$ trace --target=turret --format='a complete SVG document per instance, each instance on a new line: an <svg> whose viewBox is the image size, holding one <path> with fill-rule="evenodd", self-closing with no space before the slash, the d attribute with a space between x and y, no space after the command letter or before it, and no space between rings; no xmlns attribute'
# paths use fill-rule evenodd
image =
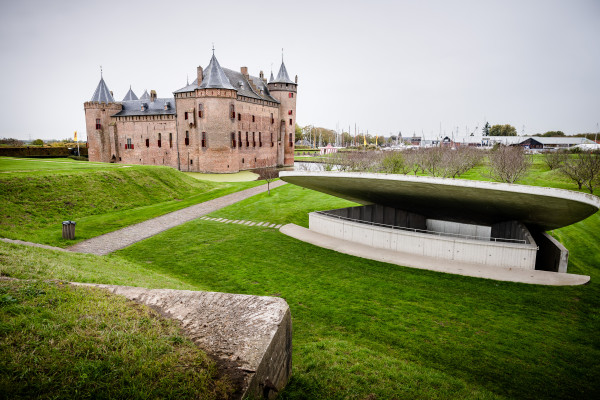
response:
<svg viewBox="0 0 600 400"><path fill-rule="evenodd" d="M101 73L101 78L93 95L90 101L84 103L84 107L86 120L86 130L89 149L89 160L94 161L109 162L114 159L118 158L118 146L114 146L114 127L110 128L110 117L121 110L122 106L115 101L111 92L108 88Z"/></svg>
<svg viewBox="0 0 600 400"><path fill-rule="evenodd" d="M297 77L295 82L290 79L285 65L282 58L282 62L277 76L274 80L271 73L271 78L268 84L268 88L272 96L280 102L279 112L280 118L280 128L279 137L281 144L278 154L278 164L283 165L293 165L294 159L295 128L296 116Z"/></svg>

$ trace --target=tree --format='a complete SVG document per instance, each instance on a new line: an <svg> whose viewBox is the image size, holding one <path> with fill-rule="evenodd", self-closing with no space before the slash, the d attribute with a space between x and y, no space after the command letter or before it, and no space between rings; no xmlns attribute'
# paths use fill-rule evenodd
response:
<svg viewBox="0 0 600 400"><path fill-rule="evenodd" d="M568 158L568 154L565 151L560 150L556 151L550 151L544 153L544 160L545 162L551 170L559 168Z"/></svg>
<svg viewBox="0 0 600 400"><path fill-rule="evenodd" d="M549 131L542 134L539 134L539 133L532 136L543 137L562 137L566 136L564 132L560 131Z"/></svg>
<svg viewBox="0 0 600 400"><path fill-rule="evenodd" d="M33 140L31 144L37 146L43 146L44 144L43 140L41 139L35 139L37 140Z"/></svg>
<svg viewBox="0 0 600 400"><path fill-rule="evenodd" d="M489 122L486 122L483 128L482 127L482 132L483 136L490 136L490 127Z"/></svg>
<svg viewBox="0 0 600 400"><path fill-rule="evenodd" d="M267 159L263 159L258 162L258 168L254 169L255 173L259 174L259 180L264 180L267 182L268 192L270 196L270 183L279 177L279 170L275 167L272 166L276 164L274 158L269 158Z"/></svg>
<svg viewBox="0 0 600 400"><path fill-rule="evenodd" d="M600 155L589 152L582 152L576 156L566 159L562 168L561 171L565 176L577 184L579 189L581 190L583 186L592 194L593 194L594 189L600 185Z"/></svg>
<svg viewBox="0 0 600 400"><path fill-rule="evenodd" d="M489 175L492 179L503 182L513 183L522 177L526 175L531 165L531 160L526 157L524 150L521 146L500 146L495 150L491 151L489 155Z"/></svg>
<svg viewBox="0 0 600 400"><path fill-rule="evenodd" d="M17 147L23 146L23 142L22 141L15 138L3 138L1 139L0 140L0 145L10 146Z"/></svg>
<svg viewBox="0 0 600 400"><path fill-rule="evenodd" d="M517 136L517 132L516 128L508 124L504 124L506 125L495 125L490 128L489 132L489 136Z"/></svg>

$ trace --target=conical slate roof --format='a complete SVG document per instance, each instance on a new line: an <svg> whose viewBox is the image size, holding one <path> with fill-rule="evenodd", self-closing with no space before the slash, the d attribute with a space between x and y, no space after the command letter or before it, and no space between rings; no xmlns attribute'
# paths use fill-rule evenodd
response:
<svg viewBox="0 0 600 400"><path fill-rule="evenodd" d="M115 101L109 90L102 76L99 83L91 99L92 102L99 102L110 103Z"/></svg>
<svg viewBox="0 0 600 400"><path fill-rule="evenodd" d="M269 82L269 83L274 81L274 76L272 70L270 75Z"/></svg>
<svg viewBox="0 0 600 400"><path fill-rule="evenodd" d="M123 101L139 100L138 99L138 98L134 92L132 90L130 85L130 88L126 95L123 99Z"/></svg>
<svg viewBox="0 0 600 400"><path fill-rule="evenodd" d="M282 63L276 79L272 82L279 83L290 83L294 84L294 82L290 80L284 63L282 60Z"/></svg>
<svg viewBox="0 0 600 400"><path fill-rule="evenodd" d="M236 90L231 84L225 73L219 64L214 54L213 55L209 64L204 72L204 76L202 81L198 89L212 88L229 89Z"/></svg>
<svg viewBox="0 0 600 400"><path fill-rule="evenodd" d="M150 95L148 93L146 89L143 94L140 98L140 100L148 100L150 99Z"/></svg>

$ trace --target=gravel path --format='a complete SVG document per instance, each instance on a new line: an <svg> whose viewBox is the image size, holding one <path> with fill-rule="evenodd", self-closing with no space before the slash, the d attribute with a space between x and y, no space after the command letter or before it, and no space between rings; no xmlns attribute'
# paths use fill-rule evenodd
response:
<svg viewBox="0 0 600 400"><path fill-rule="evenodd" d="M267 185L263 185L237 192L176 211L137 224L84 241L67 248L71 252L89 253L99 255L105 255L128 246L157 234L166 230L190 221L212 212L250 197L267 191ZM271 189L287 184L283 181L277 181L270 184Z"/></svg>
<svg viewBox="0 0 600 400"><path fill-rule="evenodd" d="M0 238L1 241L9 243L24 245L35 247L43 248L53 250L63 251L67 251L68 250L62 248L36 243L18 240L16 240L5 238Z"/></svg>

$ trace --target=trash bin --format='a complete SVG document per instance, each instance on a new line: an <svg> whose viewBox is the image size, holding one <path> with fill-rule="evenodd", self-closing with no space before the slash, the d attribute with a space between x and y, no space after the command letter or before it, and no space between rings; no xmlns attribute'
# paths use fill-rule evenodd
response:
<svg viewBox="0 0 600 400"><path fill-rule="evenodd" d="M62 238L64 239L73 240L75 237L75 227L76 223L73 221L63 221L62 226Z"/></svg>

